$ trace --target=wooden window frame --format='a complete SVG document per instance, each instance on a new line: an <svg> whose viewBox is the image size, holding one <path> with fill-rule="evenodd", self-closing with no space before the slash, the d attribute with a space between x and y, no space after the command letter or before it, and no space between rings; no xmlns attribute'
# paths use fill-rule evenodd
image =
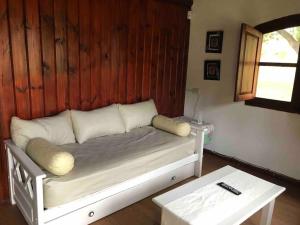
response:
<svg viewBox="0 0 300 225"><path fill-rule="evenodd" d="M297 63L287 63L259 62L258 66L267 66L290 67L296 67L294 86L293 91L292 98L291 102L288 102L277 100L268 99L255 97L254 99L248 100L245 101L245 104L251 106L255 106L270 109L294 113L300 113L300 46L299 49L298 59ZM283 29L290 27L300 26L300 14L293 15L277 19L258 25L254 28L263 33L263 34Z"/></svg>

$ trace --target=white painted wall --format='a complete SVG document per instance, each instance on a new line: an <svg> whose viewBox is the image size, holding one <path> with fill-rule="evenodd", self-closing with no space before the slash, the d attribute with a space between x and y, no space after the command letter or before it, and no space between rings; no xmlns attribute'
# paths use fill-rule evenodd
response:
<svg viewBox="0 0 300 225"><path fill-rule="evenodd" d="M199 88L201 95L203 107L203 114L204 120L211 122L215 125L214 141L207 148L228 156L232 156L248 162L286 175L300 180L300 114L294 114L254 107L244 105L244 102L236 103L233 102L240 29L240 26L243 22L253 26L273 19L293 14L300 13L300 0L199 0L194 0L191 28L188 69L187 88ZM223 54L219 54L205 53L205 46L206 32L210 30L224 30ZM203 65L205 59L221 59L221 81L203 81ZM188 109L185 114L189 114ZM187 98L186 102L190 102Z"/></svg>

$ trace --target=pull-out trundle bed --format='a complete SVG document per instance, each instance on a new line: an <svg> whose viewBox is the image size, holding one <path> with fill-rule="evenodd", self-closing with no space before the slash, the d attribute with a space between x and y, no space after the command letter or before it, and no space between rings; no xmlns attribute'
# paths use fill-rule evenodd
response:
<svg viewBox="0 0 300 225"><path fill-rule="evenodd" d="M133 203L138 201L158 191L194 175L199 177L201 173L204 135L205 130L198 130L196 134L185 137L181 137L147 126L135 129L125 134L115 135L93 139L83 144L68 144L63 147L75 156L76 163L74 168L70 174L61 177L52 175L42 170L30 159L26 153L9 140L5 142L8 157L9 167L10 199L12 204L16 204L29 224L40 225L76 224L81 225L91 223Z"/></svg>

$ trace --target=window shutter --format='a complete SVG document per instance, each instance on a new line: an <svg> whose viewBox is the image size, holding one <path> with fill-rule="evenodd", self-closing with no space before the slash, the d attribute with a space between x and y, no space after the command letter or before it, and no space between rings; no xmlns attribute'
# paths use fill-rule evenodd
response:
<svg viewBox="0 0 300 225"><path fill-rule="evenodd" d="M241 30L240 49L239 53L237 71L236 86L235 97L235 101L240 101L249 100L255 98L258 74L259 62L260 58L263 34L257 30L250 26L246 24L242 24Z"/></svg>

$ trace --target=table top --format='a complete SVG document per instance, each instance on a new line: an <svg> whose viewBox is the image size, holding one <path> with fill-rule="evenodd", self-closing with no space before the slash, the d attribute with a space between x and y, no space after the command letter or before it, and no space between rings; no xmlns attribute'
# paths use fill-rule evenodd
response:
<svg viewBox="0 0 300 225"><path fill-rule="evenodd" d="M220 222L225 225L239 224L251 215L260 209L279 195L286 189L284 188L229 166L227 166L208 174L152 199L156 204L170 212L186 222L188 224L219 224ZM217 185L220 181L232 186L243 193L239 195L235 195Z"/></svg>

